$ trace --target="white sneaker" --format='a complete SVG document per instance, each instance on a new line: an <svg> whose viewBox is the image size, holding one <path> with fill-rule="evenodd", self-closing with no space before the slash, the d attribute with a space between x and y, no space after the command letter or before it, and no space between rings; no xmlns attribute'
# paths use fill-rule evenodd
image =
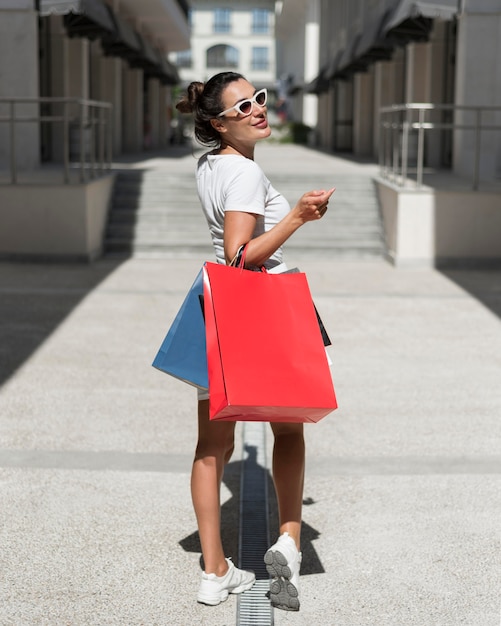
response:
<svg viewBox="0 0 501 626"><path fill-rule="evenodd" d="M264 560L268 572L273 579L270 586L270 599L273 607L285 610L294 611L299 610L299 576L302 554L298 551L294 540L285 532L280 536L278 540L265 554Z"/></svg>
<svg viewBox="0 0 501 626"><path fill-rule="evenodd" d="M253 585L255 581L255 573L236 568L230 558L226 558L229 568L226 574L220 577L213 573L210 574L202 573L202 578L197 597L197 602L214 606L224 601L228 598L229 593L238 594L250 589Z"/></svg>

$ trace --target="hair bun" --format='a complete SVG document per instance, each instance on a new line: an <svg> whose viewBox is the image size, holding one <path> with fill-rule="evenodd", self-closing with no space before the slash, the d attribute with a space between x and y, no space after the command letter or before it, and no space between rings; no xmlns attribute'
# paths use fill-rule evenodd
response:
<svg viewBox="0 0 501 626"><path fill-rule="evenodd" d="M182 98L175 107L181 112L184 113L192 113L195 109L204 91L204 83L198 81L194 81L188 86L186 94Z"/></svg>

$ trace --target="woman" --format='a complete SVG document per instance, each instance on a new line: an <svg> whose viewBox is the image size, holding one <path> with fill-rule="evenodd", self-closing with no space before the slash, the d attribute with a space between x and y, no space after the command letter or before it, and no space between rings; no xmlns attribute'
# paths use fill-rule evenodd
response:
<svg viewBox="0 0 501 626"><path fill-rule="evenodd" d="M193 82L176 108L184 113L193 112L196 138L204 145L216 147L199 159L197 171L198 192L208 223L218 262L230 264L246 243L246 268L265 266L271 272L284 271L281 246L300 227L307 222L320 219L326 210L328 201L334 190L306 192L291 210L285 198L275 191L253 158L256 142L269 137L271 130L267 122L266 89L257 91L242 75L232 72L223 72L212 77L207 83ZM227 599L229 593L240 593L251 588L255 579L254 573L237 569L224 555L220 531L220 488L225 464L229 461L234 448L234 422L210 422L208 395L199 393L198 414L199 435L192 472L191 487L205 567L197 599L201 603L215 605ZM279 510L280 537L263 557L272 579L270 597L273 606L287 610L299 610L300 531L303 490L305 449L302 424L271 423L274 436L273 475Z"/></svg>

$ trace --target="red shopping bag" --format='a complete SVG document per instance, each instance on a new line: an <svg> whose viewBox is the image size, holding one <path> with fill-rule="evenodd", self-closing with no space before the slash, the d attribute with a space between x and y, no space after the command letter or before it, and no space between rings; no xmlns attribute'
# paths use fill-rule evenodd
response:
<svg viewBox="0 0 501 626"><path fill-rule="evenodd" d="M293 422L316 422L338 407L321 333L305 273L277 274L255 272L213 263L205 263L204 268L204 301L210 404L210 419Z"/></svg>

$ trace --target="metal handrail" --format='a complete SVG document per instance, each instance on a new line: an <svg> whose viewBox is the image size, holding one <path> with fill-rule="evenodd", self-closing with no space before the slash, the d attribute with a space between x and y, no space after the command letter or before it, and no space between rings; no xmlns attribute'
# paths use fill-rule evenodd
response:
<svg viewBox="0 0 501 626"><path fill-rule="evenodd" d="M78 129L79 137L79 182L85 182L87 171L93 179L97 171L101 172L111 169L112 153L112 103L82 98L54 97L45 97L27 98L0 98L0 105L8 105L9 109L8 115L0 115L0 123L9 123L9 137L10 157L9 162L10 180L13 185L18 182L16 123L49 123L53 124L62 123L63 127L62 148L64 176L64 184L70 184L70 125L74 124ZM44 104L57 105L62 105L62 115L43 115L39 113L32 115L19 115L16 106L23 104L31 104L39 107ZM90 128L89 139L90 145L87 162L85 146L85 128ZM70 113L70 107L76 105L78 109L78 115L73 117ZM95 137L97 133L97 148Z"/></svg>
<svg viewBox="0 0 501 626"><path fill-rule="evenodd" d="M484 113L501 112L501 106L472 106L449 104L419 103L404 103L380 108L380 131L379 162L381 175L402 186L406 184L409 169L408 165L409 155L409 134L411 130L418 130L416 169L416 186L421 187L423 182L424 164L424 137L425 131L436 130L467 130L475 132L475 150L472 188L478 191L481 153L482 131L501 131L501 124L482 123ZM449 112L453 115L457 112L467 112L474 113L475 117L474 123L438 122L432 122L426 121L426 114L431 111ZM417 121L412 120L413 112L419 113Z"/></svg>

